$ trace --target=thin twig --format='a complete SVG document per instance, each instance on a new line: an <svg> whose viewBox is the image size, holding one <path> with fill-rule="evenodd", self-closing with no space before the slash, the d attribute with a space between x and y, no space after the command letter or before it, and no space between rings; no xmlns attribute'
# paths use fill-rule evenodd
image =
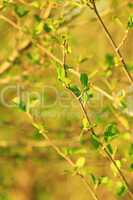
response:
<svg viewBox="0 0 133 200"><path fill-rule="evenodd" d="M110 154L102 142L99 141L100 146L101 146L105 153L107 157L112 163L116 169L118 171L119 175L125 184L128 189L128 193L132 200L133 198L133 193L132 189L123 173L119 167L117 165L114 159ZM87 112L81 100L79 98L79 102L81 106L83 112L85 116L88 121L88 123L91 125L92 124ZM93 134L91 135L96 135L95 131L92 125L89 131L89 133Z"/></svg>
<svg viewBox="0 0 133 200"><path fill-rule="evenodd" d="M119 56L122 63L127 73L130 80L133 81L133 80L130 74L127 69L127 67L123 58L120 51L119 50L112 37L102 20L97 10L95 3L95 1L93 0L94 10L103 27L113 46L116 52ZM75 165L71 159L61 152L59 148L51 141L45 133L42 133L42 134L47 141L49 141L49 142L54 150L63 158L73 167L75 166ZM119 174L123 180L125 184L128 188L130 193L129 193L132 198L133 196L132 191L127 181L122 172L118 167L115 161L105 148L104 149L104 150L107 156L111 161L114 165L119 173ZM13 22L5 17L1 15L0 14L0 18L5 20L6 21L14 27L19 30L21 30L21 28ZM90 125L91 125L91 123L91 122L85 108L84 107L81 100L79 98L79 102L84 113ZM78 173L77 175L81 175L80 176L85 182L88 186L89 189L93 195L94 200L95 199L98 199L95 194L92 190L90 186L86 180L84 176ZM92 134L95 135L95 132L92 126L91 126L91 130L90 128ZM49 54L53 59L58 61L58 59L53 56L53 55L49 53ZM67 59L64 59L63 63L65 66L65 60Z"/></svg>
<svg viewBox="0 0 133 200"><path fill-rule="evenodd" d="M0 76L1 75L8 70L9 70L12 65L13 62L14 64L15 60L20 56L18 55L22 55L22 53L29 49L32 45L32 42L31 41L27 41L23 43L22 43L21 47L19 47L16 51L15 50L9 58L7 62L6 60L5 62L1 64L0 72Z"/></svg>
<svg viewBox="0 0 133 200"><path fill-rule="evenodd" d="M117 48L117 51L123 46L128 36L129 30L128 28L125 32L125 33L120 43Z"/></svg>
<svg viewBox="0 0 133 200"><path fill-rule="evenodd" d="M48 5L48 6L44 12L43 10L42 17L45 21L49 16L53 7L53 3L51 1Z"/></svg>
<svg viewBox="0 0 133 200"><path fill-rule="evenodd" d="M66 155L52 142L44 131L43 130L42 135L49 143L50 145L51 143L51 146L57 153L59 155L65 160L66 160L69 165L73 168L75 168L76 164L75 166L75 163ZM82 177L83 182L86 184L87 188L89 191L89 192L94 200L98 200L98 197L97 196L91 187L88 181L84 175L79 172L75 172L77 176L78 175L81 179Z"/></svg>
<svg viewBox="0 0 133 200"><path fill-rule="evenodd" d="M66 78L67 76L67 72L66 63L66 59L67 53L66 55L67 42L68 41L64 40L63 47L63 62L62 60L65 73Z"/></svg>
<svg viewBox="0 0 133 200"><path fill-rule="evenodd" d="M4 20L6 22L16 29L22 32L22 28L14 22L5 16L1 14L0 15L0 19Z"/></svg>
<svg viewBox="0 0 133 200"><path fill-rule="evenodd" d="M53 60L61 65L63 65L63 62L59 59L52 53L48 50L42 45L38 43L34 43L37 47ZM91 87L96 91L98 92L113 102L114 101L114 97L101 88L97 86L93 83L91 83ZM22 49L21 51L21 47L18 51L18 52L13 53L10 59L12 63L17 57L15 56L20 54L18 53L22 51L23 51L23 48L24 50L27 45L28 46L28 44L29 43L30 46L31 44L32 46L33 41L31 41L27 42L27 44L25 47L23 45ZM1 64L0 74L2 74L11 67L11 63L10 62L6 62L3 64ZM4 16L2 16L2 19L9 23L11 25L15 28L20 30L20 27L11 20ZM79 78L80 76L79 72L71 68L69 69L68 70L68 71ZM123 112L128 115L132 116L133 114L128 111ZM21 30L22 32L22 29Z"/></svg>
<svg viewBox="0 0 133 200"><path fill-rule="evenodd" d="M59 59L52 53L43 46L41 44L37 43L35 43L36 46L48 56L53 60L61 65L63 65L63 62ZM113 102L114 101L114 97L101 88L92 83L91 82L91 87L96 91L98 92ZM9 62L5 62L2 66L0 70L0 74L4 73L7 70L11 67L11 64ZM15 28L19 29L20 31L20 27L12 22L11 20L4 16L2 16L2 19L9 23L11 25ZM75 70L70 68L69 70L68 68L68 71L79 78L80 76L79 72L78 72ZM11 56L11 61L13 62L17 57L15 56L20 54L18 53L21 52L21 49L16 53ZM29 45L32 45L33 41L29 41ZM132 115L128 113L130 112L126 112L127 113L125 114ZM24 47L21 48L24 49ZM28 46L28 43L27 44Z"/></svg>
<svg viewBox="0 0 133 200"><path fill-rule="evenodd" d="M105 152L107 156L113 164L119 173L120 176L123 181L128 189L128 193L132 200L133 198L133 192L132 188L129 184L123 173L120 168L119 168L117 164L106 148L104 148L104 152Z"/></svg>
<svg viewBox="0 0 133 200"><path fill-rule="evenodd" d="M110 14L113 14L114 10L115 12L114 8L109 8L101 12L101 17L105 17ZM128 5L129 2L126 0L126 1L121 3L117 8L117 10L119 10ZM93 17L90 19L93 21L98 19L94 17Z"/></svg>
<svg viewBox="0 0 133 200"><path fill-rule="evenodd" d="M67 42L65 39L63 49L63 57L62 61L63 59L62 63L63 69L64 67L66 78L67 76L66 61L67 55L66 48ZM89 190L91 194L94 199L98 199L97 195L95 193L90 186L90 185L87 180L82 174L78 172L77 175L79 175L83 180L87 186L87 187ZM91 121L89 120L89 116L87 119L89 122L91 128ZM81 102L81 107L82 105L82 103L79 99L79 102ZM90 128L90 131L92 131L94 130ZM66 85L66 89L70 89L67 87ZM81 108L84 109L84 107ZM86 112L86 110L83 111Z"/></svg>
<svg viewBox="0 0 133 200"><path fill-rule="evenodd" d="M120 50L121 49L118 49L117 45L114 40L112 36L107 27L103 21L100 15L96 6L95 0L91 0L91 4L93 5L93 10L97 17L104 31L112 46L115 52L119 58L125 72L130 82L133 83L133 78L129 71L128 70L127 64L126 63L124 59Z"/></svg>
<svg viewBox="0 0 133 200"><path fill-rule="evenodd" d="M127 187L128 187L130 196L133 198L133 194L131 188L130 188L128 183L126 179L120 169L118 170L118 166L117 168L116 165L117 167L115 160L114 161L110 154L108 155L107 153L107 149L106 152L104 147L104 150L109 159L111 160L118 171L119 173L120 176L124 182ZM48 55L53 59L61 64L63 63L50 52L48 51L42 46L38 44L37 45L38 47L44 50L47 55ZM22 31L21 28L9 19L4 16L0 15L0 18L4 20L14 27L15 28ZM65 154L64 156L62 153L62 151L61 153L57 146L55 146L52 142L52 146L58 154L62 156L68 163L69 161L69 165L71 162L71 165L73 165L71 160L67 158L66 160ZM80 104L82 107L82 109L85 115L88 120L89 123L91 123L91 122L85 109L82 103L81 102L80 100ZM96 194L92 192L93 194L93 198L97 200L98 199L96 195L94 195ZM92 134L95 134L95 131L93 130L93 126L91 129ZM45 139L49 140L49 139L45 134ZM112 40L113 44L115 44L113 40ZM90 188L88 189L92 191L92 189ZM125 63L122 59L121 62L122 60L122 64L123 62ZM115 51L116 49L117 45L116 47L115 45ZM121 56L121 55L122 54L118 55ZM105 24L104 26L106 27ZM108 29L107 32L108 34ZM110 38L112 39L112 37ZM110 36L110 33L109 34ZM118 52L119 54L119 51ZM110 155L110 158L109 156Z"/></svg>

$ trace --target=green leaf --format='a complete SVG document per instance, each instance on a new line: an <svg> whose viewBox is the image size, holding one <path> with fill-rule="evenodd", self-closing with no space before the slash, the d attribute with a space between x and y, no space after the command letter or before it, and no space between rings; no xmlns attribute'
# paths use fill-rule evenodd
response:
<svg viewBox="0 0 133 200"><path fill-rule="evenodd" d="M8 5L10 1L11 0L3 0L2 2L4 7L7 6L8 6Z"/></svg>
<svg viewBox="0 0 133 200"><path fill-rule="evenodd" d="M118 172L118 171L112 162L110 166L111 166L112 173L113 171L114 176L117 176ZM121 169L122 164L120 160L115 160L115 162L118 168Z"/></svg>
<svg viewBox="0 0 133 200"><path fill-rule="evenodd" d="M92 179L94 185L96 185L98 180L96 176L93 174L89 174L91 175L91 179Z"/></svg>
<svg viewBox="0 0 133 200"><path fill-rule="evenodd" d="M88 121L87 118L83 118L82 122L83 128L83 130L88 130L89 126L90 126Z"/></svg>
<svg viewBox="0 0 133 200"><path fill-rule="evenodd" d="M38 2L38 0L34 1L30 4L30 5L36 8L40 8L40 2Z"/></svg>
<svg viewBox="0 0 133 200"><path fill-rule="evenodd" d="M130 168L131 171L133 171L133 163L131 163L129 168Z"/></svg>
<svg viewBox="0 0 133 200"><path fill-rule="evenodd" d="M105 130L104 135L104 140L107 142L109 142L118 136L119 132L115 123L112 123L108 125Z"/></svg>
<svg viewBox="0 0 133 200"><path fill-rule="evenodd" d="M86 73L81 73L80 78L81 83L84 88L86 88L88 85L88 77Z"/></svg>
<svg viewBox="0 0 133 200"><path fill-rule="evenodd" d="M78 168L82 168L85 164L85 160L86 161L84 157L80 157L77 161L76 164L77 169Z"/></svg>
<svg viewBox="0 0 133 200"><path fill-rule="evenodd" d="M108 144L107 147L108 152L112 155L113 153L113 148L111 144Z"/></svg>
<svg viewBox="0 0 133 200"><path fill-rule="evenodd" d="M44 128L42 124L33 122L32 124L33 126L34 127L38 130L40 134L42 134L44 130Z"/></svg>
<svg viewBox="0 0 133 200"><path fill-rule="evenodd" d="M103 184L104 185L108 183L109 179L107 176L104 176L98 177L93 174L89 174L91 175L91 180L92 178L93 183L95 186L96 189L98 186Z"/></svg>
<svg viewBox="0 0 133 200"><path fill-rule="evenodd" d="M27 52L27 57L28 57L32 64L40 64L40 54L37 52L32 52L34 53L29 52L28 54Z"/></svg>
<svg viewBox="0 0 133 200"><path fill-rule="evenodd" d="M66 147L64 148L63 149L64 153L67 155L73 155L86 154L87 153L85 148L75 147Z"/></svg>
<svg viewBox="0 0 133 200"><path fill-rule="evenodd" d="M80 89L75 85L73 84L72 83L69 87L69 88L78 98L81 94Z"/></svg>
<svg viewBox="0 0 133 200"><path fill-rule="evenodd" d="M108 183L109 179L107 176L101 176L100 179L100 184L103 184L104 185Z"/></svg>
<svg viewBox="0 0 133 200"><path fill-rule="evenodd" d="M37 128L33 134L33 139L37 141L40 141L42 139L42 135L40 133L38 129Z"/></svg>
<svg viewBox="0 0 133 200"><path fill-rule="evenodd" d="M1 191L0 196L0 200L9 200L10 199L8 194L5 192L2 193Z"/></svg>
<svg viewBox="0 0 133 200"><path fill-rule="evenodd" d="M93 98L93 93L91 89L89 89L83 93L82 98L83 102L86 103L92 98Z"/></svg>
<svg viewBox="0 0 133 200"><path fill-rule="evenodd" d="M133 8L133 3L131 2L129 2L128 5L129 8Z"/></svg>
<svg viewBox="0 0 133 200"><path fill-rule="evenodd" d="M52 28L51 24L47 23L45 23L43 27L45 32L49 33L50 32L53 30L53 26Z"/></svg>
<svg viewBox="0 0 133 200"><path fill-rule="evenodd" d="M29 10L23 5L19 5L15 4L14 10L16 14L20 17L22 17L26 16L29 12Z"/></svg>
<svg viewBox="0 0 133 200"><path fill-rule="evenodd" d="M64 81L65 77L65 70L64 69L60 64L56 63L56 67L58 80L63 81Z"/></svg>
<svg viewBox="0 0 133 200"><path fill-rule="evenodd" d="M26 105L24 101L18 97L16 97L13 99L13 103L15 103L20 110L26 112Z"/></svg>
<svg viewBox="0 0 133 200"><path fill-rule="evenodd" d="M131 63L126 65L128 66L127 67L129 71L133 72L133 64Z"/></svg>
<svg viewBox="0 0 133 200"><path fill-rule="evenodd" d="M124 197L128 190L127 188L123 183L119 182L118 181L117 186L116 193L118 197Z"/></svg>
<svg viewBox="0 0 133 200"><path fill-rule="evenodd" d="M120 106L121 110L123 110L127 108L127 102L123 99L121 100L120 101Z"/></svg>
<svg viewBox="0 0 133 200"><path fill-rule="evenodd" d="M99 148L101 145L100 141L98 136L94 135L91 135L90 141L94 149L97 149L95 150L99 149Z"/></svg>
<svg viewBox="0 0 133 200"><path fill-rule="evenodd" d="M41 32L42 34L44 24L43 21L39 21L41 22L37 22L34 27L33 31L33 35L35 35L35 36L40 34Z"/></svg>
<svg viewBox="0 0 133 200"><path fill-rule="evenodd" d="M107 64L108 69L112 69L112 68L115 64L114 56L111 54L106 54L105 60L106 62L106 66Z"/></svg>
<svg viewBox="0 0 133 200"><path fill-rule="evenodd" d="M133 144L131 144L129 148L129 156L133 157Z"/></svg>
<svg viewBox="0 0 133 200"><path fill-rule="evenodd" d="M24 111L25 113L26 111L26 105L21 99L19 105L20 110Z"/></svg>
<svg viewBox="0 0 133 200"><path fill-rule="evenodd" d="M133 28L133 14L129 16L128 23L128 28L131 28L129 29Z"/></svg>

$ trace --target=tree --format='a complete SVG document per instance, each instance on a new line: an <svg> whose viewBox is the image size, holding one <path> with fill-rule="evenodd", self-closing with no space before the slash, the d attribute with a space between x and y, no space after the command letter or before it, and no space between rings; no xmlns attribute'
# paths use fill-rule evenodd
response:
<svg viewBox="0 0 133 200"><path fill-rule="evenodd" d="M20 116L25 119L24 122L30 124L30 137L36 141L22 144L29 148L35 148L43 142L43 146L51 148L71 167L65 171L67 174L76 175L84 182L89 191L88 195L90 199L100 200L100 193L96 188L103 188L112 192L112 188L114 185L116 198L123 197L133 199L133 191L130 177L133 168L132 159L133 152L132 143L132 113L130 109L132 98L130 95L132 91L133 78L132 71L132 64L127 64L123 51L124 48L130 49L130 45L126 48L126 43L132 32L133 24L133 15L128 13L132 12L133 2L124 1L126 2L111 1L113 9L102 13L100 10L101 6L105 7L109 6L103 0L97 1L93 0L69 1L52 0L48 1L34 1L30 2L21 0L17 1L4 0L1 4L0 19L3 24L0 28L8 26L10 36L6 36L9 42L11 37L13 41L10 48L13 53L6 53L6 54L0 69L1 80L4 84L1 90L1 98L2 106L6 107L7 111L17 112L16 116ZM81 26L85 27L88 31L93 40L89 40L90 51L93 47L93 56L88 53L84 56L82 52L79 54L84 48L80 42L83 38L78 37L79 31L78 26L82 34L82 30ZM55 126L59 123L61 129L65 131L65 123L69 125L68 121L70 121L70 125L76 123L76 132L72 134L76 137L76 139L64 134L59 137L59 133L54 128L55 135L50 133L50 127ZM123 8L127 9L125 18L127 23L124 23L119 13L114 18L115 28L114 30L119 32L124 28L124 36L116 42L115 35L108 24L113 22L111 18L115 11L115 7L123 13ZM104 166L105 159L109 168L108 172L96 173L97 166L93 163L88 168L88 157L91 152L94 158L100 157ZM104 61L100 58L97 43L104 45L97 40L102 33L102 29L104 39L107 43L107 50L105 50ZM13 152L9 150L18 144L4 142L5 148L10 157ZM87 23L81 20L88 17L89 12L91 22L87 28ZM105 14L110 16L107 24L104 18ZM14 158L24 159L22 154ZM76 34L71 31L75 28L78 29ZM58 112L60 115L60 124L58 121ZM76 42L80 44L78 51ZM48 123L48 119L55 119ZM8 96L6 100L6 92L8 92ZM96 100L96 106L92 105ZM101 52L104 47L100 46ZM97 68L96 65L102 65ZM127 173L123 172L125 168ZM25 131L29 131L27 127ZM58 91L61 87L61 92ZM65 120L62 123L61 119Z"/></svg>

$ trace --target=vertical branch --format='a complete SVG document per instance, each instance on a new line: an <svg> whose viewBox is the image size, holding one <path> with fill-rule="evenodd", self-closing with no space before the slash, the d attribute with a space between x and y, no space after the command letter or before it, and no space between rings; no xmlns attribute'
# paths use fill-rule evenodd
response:
<svg viewBox="0 0 133 200"><path fill-rule="evenodd" d="M119 58L125 72L125 73L127 76L130 82L133 83L133 78L131 74L128 70L127 64L126 63L119 48L118 49L117 45L114 40L112 36L107 27L103 21L100 15L96 6L95 0L90 0L91 6L92 4L91 10L92 8L97 17L106 35L110 42L110 43L112 46L115 52ZM87 5L88 7L88 4Z"/></svg>

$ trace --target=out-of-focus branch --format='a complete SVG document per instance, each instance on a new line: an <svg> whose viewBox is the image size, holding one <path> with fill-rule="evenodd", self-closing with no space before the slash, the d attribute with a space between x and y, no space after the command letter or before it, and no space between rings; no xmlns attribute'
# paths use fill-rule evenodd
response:
<svg viewBox="0 0 133 200"><path fill-rule="evenodd" d="M63 62L59 59L52 53L42 45L38 43L34 43L37 47L49 57L53 60L61 65L63 65ZM94 90L101 94L113 102L114 102L114 96L111 95L107 92L93 83L92 82L91 86ZM0 72L0 74L4 73L5 71L11 67L11 63L7 63L7 61L4 67L1 67ZM79 72L74 70L75 69L69 69L69 72L78 77L79 79L80 75ZM9 19L5 21L7 21L7 22L15 28L17 28L15 27L19 25L14 26L14 22L13 24L12 21ZM124 111L126 114L130 116L131 115L133 114L128 111ZM27 41L27 45L32 45L33 41L29 41L28 43ZM22 52L26 47L26 46L22 48ZM18 50L17 54L18 56L20 55ZM4 15L3 21L6 17ZM19 26L19 30L21 29L21 32L22 30ZM14 56L15 60L16 58L16 56ZM12 62L14 61L12 58ZM15 54L16 55L16 51ZM21 52L21 49L20 50Z"/></svg>
<svg viewBox="0 0 133 200"><path fill-rule="evenodd" d="M12 65L12 63L14 63L17 58L21 55L22 55L23 51L24 52L32 46L32 42L31 41L27 41L23 43L22 42L21 48L20 46L17 50L16 49L10 57L9 57L8 61L5 61L5 62L1 64L0 71L0 76L2 74L9 69Z"/></svg>
<svg viewBox="0 0 133 200"><path fill-rule="evenodd" d="M64 15L64 19L63 24L62 22L60 27L61 28L70 24L71 24L71 22L75 20L77 18L82 15L85 9L83 8L74 8L73 10L69 12L65 17Z"/></svg>
<svg viewBox="0 0 133 200"><path fill-rule="evenodd" d="M93 189L88 181L88 177L87 179L79 170L75 170L76 165L74 161L60 149L61 148L57 146L55 142L51 140L47 133L47 131L43 128L42 124L41 126L36 123L36 121L35 121L33 116L29 113L27 113L28 116L30 120L32 125L36 128L37 128L40 134L42 135L46 142L48 142L53 150L62 158L68 163L70 167L74 170L75 174L76 175L80 177L86 186L90 194L92 199L96 200L100 200L99 199L95 193L94 189Z"/></svg>
<svg viewBox="0 0 133 200"><path fill-rule="evenodd" d="M126 30L124 35L117 48L117 51L123 46L127 38L129 33L129 29Z"/></svg>
<svg viewBox="0 0 133 200"><path fill-rule="evenodd" d="M52 145L48 142L50 141L19 141L21 142L17 141L8 141L2 140L4 141L0 141L0 148L9 148L7 147L12 148L16 146L17 148L17 146L27 148L35 148L33 147L43 148L51 146ZM76 138L67 139L57 140L50 140L57 146L67 146L74 147L79 146L79 139L78 137Z"/></svg>
<svg viewBox="0 0 133 200"><path fill-rule="evenodd" d="M41 16L43 20L44 18L44 20L48 18L50 15L51 11L53 7L53 3L51 2L50 2L45 10L42 9Z"/></svg>
<svg viewBox="0 0 133 200"><path fill-rule="evenodd" d="M1 14L0 15L0 19L4 20L6 22L19 31L22 31L21 27L18 25L16 23L5 16Z"/></svg>
<svg viewBox="0 0 133 200"><path fill-rule="evenodd" d="M57 154L63 158L70 166L74 169L76 165L75 164L70 157L69 157L63 153L60 149L61 148L59 148L54 144L56 143L53 143L45 132L46 131L41 131L42 136L44 137L46 141L48 141L51 145L51 147L55 150ZM86 186L88 190L91 195L92 199L97 200L99 199L96 194L95 192L90 185L88 181L88 177L87 179L83 174L78 171L75 171L75 174L81 178Z"/></svg>
<svg viewBox="0 0 133 200"><path fill-rule="evenodd" d="M9 58L8 61L4 62L1 66L0 71L0 75L2 74L10 68L12 64L10 63L13 63L19 56L21 54L26 50L32 46L32 42L33 41L29 40L24 43L22 43L21 48L20 46L17 50L16 49L13 53ZM0 17L0 19L4 20L6 22L16 29L21 32L23 32L21 27L13 21L8 18L5 16L1 14ZM50 2L48 5L48 7L46 8L42 17L44 18L42 19L47 19L49 16L53 7L53 3ZM27 2L23 1L24 0L19 0L20 3L28 5L27 4Z"/></svg>

